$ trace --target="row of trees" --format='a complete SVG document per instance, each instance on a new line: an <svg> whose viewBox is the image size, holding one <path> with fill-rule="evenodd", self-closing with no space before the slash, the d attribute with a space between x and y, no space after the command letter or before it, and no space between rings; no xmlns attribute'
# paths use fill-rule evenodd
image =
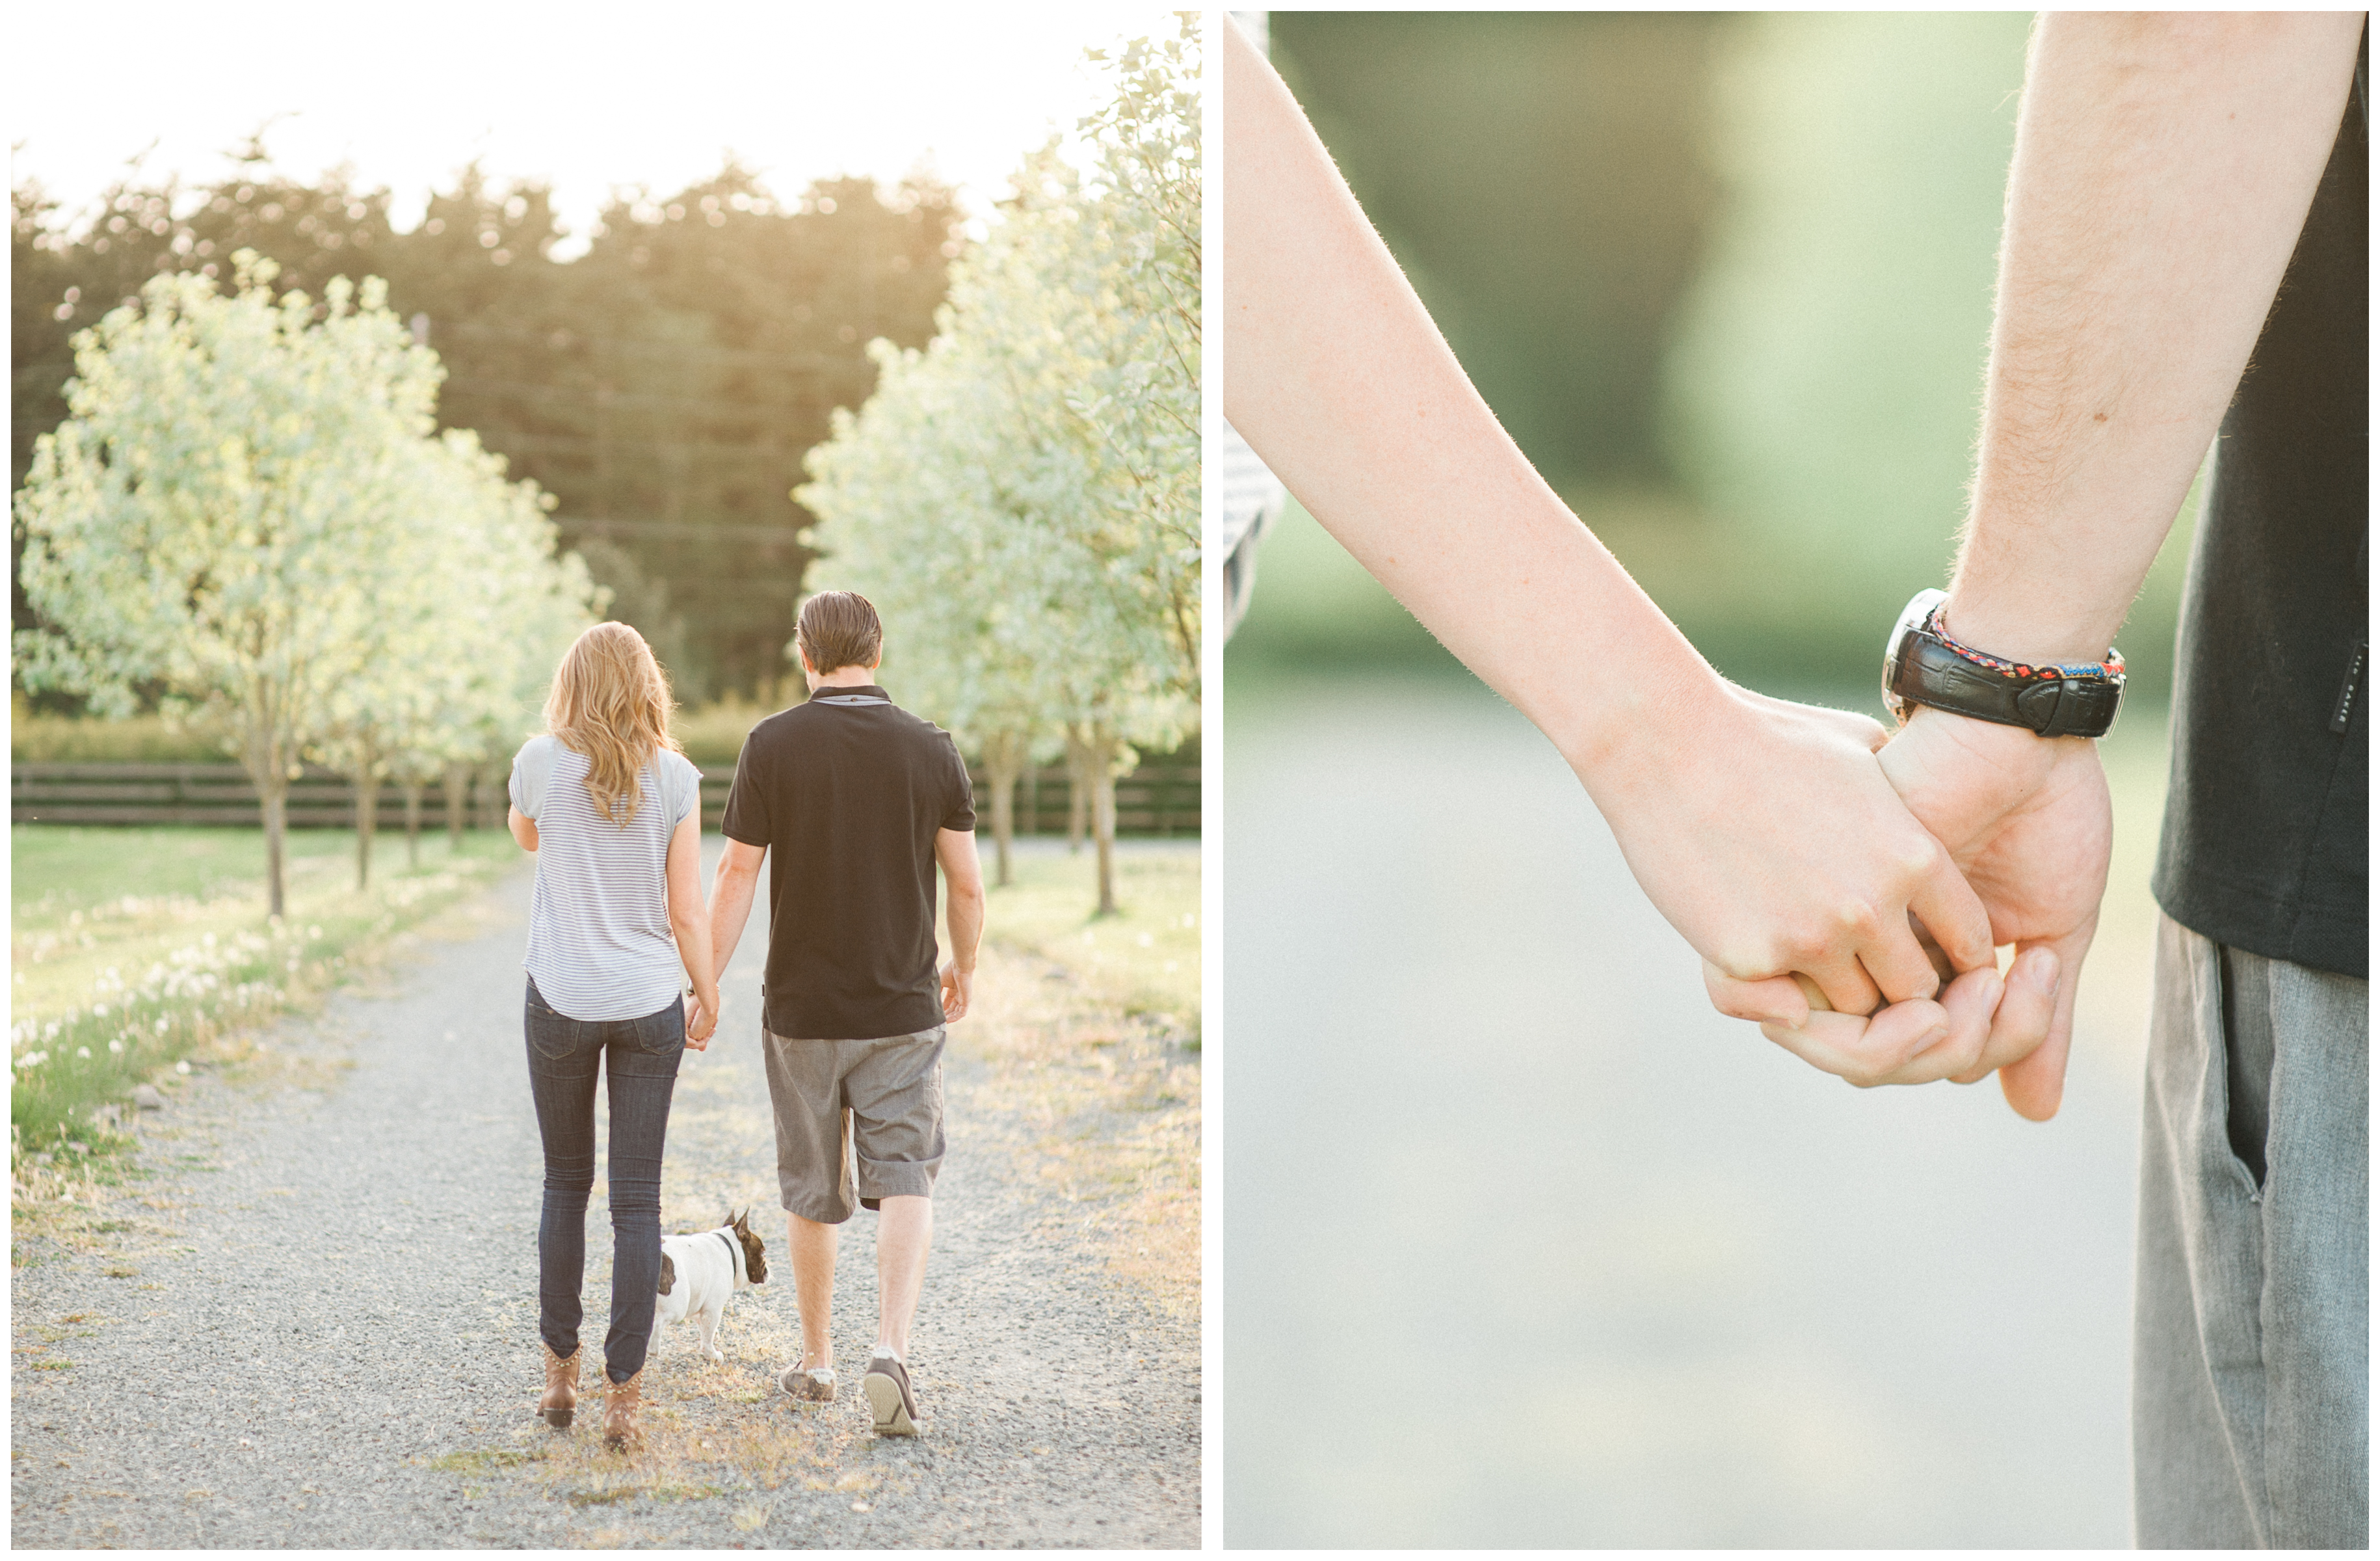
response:
<svg viewBox="0 0 2380 1561"><path fill-rule="evenodd" d="M879 386L858 414L837 413L832 440L812 452L801 501L820 518L820 582L867 592L886 620L888 663L905 702L932 713L980 755L990 787L999 882L1009 881L1014 787L1026 766L1064 753L1097 839L1100 912L1113 910L1114 780L1136 763L1135 747L1172 748L1196 727L1198 707L1200 230L1196 22L1186 14L1174 39L1132 43L1108 60L1117 89L1108 106L1080 126L1096 155L1090 173L1079 173L1050 146L1028 158L991 237L953 267L936 337L922 349L874 342Z"/></svg>
<svg viewBox="0 0 2380 1561"><path fill-rule="evenodd" d="M560 652L599 609L601 595L575 555L557 557L550 498L464 431L436 429L440 361L389 309L383 283L330 278L319 300L295 287L275 294L275 262L238 250L228 295L205 275L164 272L77 337L66 421L38 439L14 506L22 548L18 582L36 621L15 635L18 680L29 689L69 692L102 715L152 706L222 733L261 799L272 914L282 912L287 786L304 759L336 768L358 782L359 884L368 880L379 784L395 777L417 821L422 787L443 777L453 817L468 768L504 755L530 723Z"/></svg>
<svg viewBox="0 0 2380 1561"><path fill-rule="evenodd" d="M392 222L388 189L362 188L339 170L301 179L275 167L258 139L226 178L194 189L132 170L91 210L65 213L32 184L13 189L13 487L30 471L33 440L66 417L73 336L165 272L227 279L235 252L249 249L280 263L280 284L321 299L334 275L384 277L390 311L423 330L447 372L438 405L442 426L470 429L556 499L562 535L614 596L611 611L648 635L688 701L771 685L781 673L786 622L812 552L799 539L810 518L792 498L806 451L827 436L832 409L860 405L875 384L866 344L877 336L917 347L929 338L962 219L947 188L926 177L882 188L865 178L824 180L785 199L731 156L716 174L672 194L621 189L575 255L540 185L500 182L468 167L403 232ZM20 591L15 627L32 627Z"/></svg>

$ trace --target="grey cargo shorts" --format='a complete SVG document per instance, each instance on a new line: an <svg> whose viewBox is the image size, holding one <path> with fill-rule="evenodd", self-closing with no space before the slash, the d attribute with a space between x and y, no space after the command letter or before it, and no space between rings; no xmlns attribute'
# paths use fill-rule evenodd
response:
<svg viewBox="0 0 2380 1561"><path fill-rule="evenodd" d="M929 1196L945 1150L941 1061L947 1028L938 1025L926 1032L873 1039L796 1041L764 1031L763 1049L776 1134L782 1207L816 1224L841 1224L859 1206L876 1210L886 1196Z"/></svg>

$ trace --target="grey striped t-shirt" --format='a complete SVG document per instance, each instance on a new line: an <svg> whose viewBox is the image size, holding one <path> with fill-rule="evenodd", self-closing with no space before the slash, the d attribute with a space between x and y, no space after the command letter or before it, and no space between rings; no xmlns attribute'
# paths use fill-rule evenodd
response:
<svg viewBox="0 0 2380 1561"><path fill-rule="evenodd" d="M662 749L640 774L640 806L625 829L599 813L584 785L590 761L545 735L531 738L515 758L509 787L513 806L538 824L539 845L530 933L524 964L548 1006L570 1018L591 1022L644 1017L666 1007L682 991L683 970L667 914L666 856L672 832L698 803L699 771L682 754Z"/></svg>

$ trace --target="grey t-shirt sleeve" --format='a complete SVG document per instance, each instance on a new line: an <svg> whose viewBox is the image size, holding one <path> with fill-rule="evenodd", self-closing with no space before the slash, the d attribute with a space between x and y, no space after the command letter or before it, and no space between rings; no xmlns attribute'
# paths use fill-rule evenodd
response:
<svg viewBox="0 0 2380 1561"><path fill-rule="evenodd" d="M539 817L554 765L555 740L550 734L531 738L516 755L508 784L508 792L512 804L525 817L534 822Z"/></svg>
<svg viewBox="0 0 2380 1561"><path fill-rule="evenodd" d="M671 825L674 830L699 805L700 770L681 753L664 750L660 755L661 783Z"/></svg>

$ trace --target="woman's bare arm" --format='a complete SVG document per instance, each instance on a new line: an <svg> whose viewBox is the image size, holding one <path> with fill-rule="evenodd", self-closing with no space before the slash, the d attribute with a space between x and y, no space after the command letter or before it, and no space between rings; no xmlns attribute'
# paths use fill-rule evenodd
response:
<svg viewBox="0 0 2380 1561"><path fill-rule="evenodd" d="M695 992L697 1009L688 1018L687 1047L705 1051L718 1015L720 1002L712 957L710 922L700 889L699 865L701 810L698 804L672 833L666 859L667 911L682 960Z"/></svg>
<svg viewBox="0 0 2380 1561"><path fill-rule="evenodd" d="M1939 847L1894 797L1872 754L1885 735L1874 721L1749 695L1721 680L1536 472L1471 384L1281 79L1241 33L1227 24L1224 40L1224 390L1227 417L1315 517L1445 644L1549 736L1611 823L1639 883L1686 939L1728 977L1777 982L1787 1002L1801 1001L1787 972L1807 971L1836 1008L1865 1014L1879 999L1931 999L1940 982L1909 927L1912 911L1996 1006L1989 929L1981 907ZM1877 1021L1859 1055L1834 1064L1869 1082L1949 1031L1943 1008L1924 1001ZM1975 993L1961 993L1961 1024L1970 1024Z"/></svg>

